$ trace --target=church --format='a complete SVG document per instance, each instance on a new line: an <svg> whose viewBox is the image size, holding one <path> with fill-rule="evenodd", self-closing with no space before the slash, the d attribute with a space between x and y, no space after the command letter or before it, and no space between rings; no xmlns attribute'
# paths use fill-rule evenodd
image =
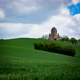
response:
<svg viewBox="0 0 80 80"><path fill-rule="evenodd" d="M60 40L60 36L61 35L57 34L57 30L54 26L51 30L51 33L49 34L49 38L47 39L52 40Z"/></svg>

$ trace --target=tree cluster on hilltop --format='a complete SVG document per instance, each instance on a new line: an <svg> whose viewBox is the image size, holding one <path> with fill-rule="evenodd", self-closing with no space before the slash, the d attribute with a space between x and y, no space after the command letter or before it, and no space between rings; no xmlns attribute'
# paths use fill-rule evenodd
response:
<svg viewBox="0 0 80 80"><path fill-rule="evenodd" d="M67 37L69 36L62 36L64 37L60 36L60 41L64 41L68 42L72 44L76 44L80 46L80 39L76 40L78 39L72 37L72 38ZM44 35L40 38L44 39L48 39L49 35Z"/></svg>

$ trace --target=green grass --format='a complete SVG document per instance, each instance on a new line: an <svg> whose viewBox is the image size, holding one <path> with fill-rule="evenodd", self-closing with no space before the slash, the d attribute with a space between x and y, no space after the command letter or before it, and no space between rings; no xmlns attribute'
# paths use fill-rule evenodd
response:
<svg viewBox="0 0 80 80"><path fill-rule="evenodd" d="M75 57L68 56L60 54L48 52L45 51L35 50L33 45L35 41L36 42L42 42L45 40L41 39L19 38L18 39L2 40L0 40L0 80L80 80L80 46L70 44L66 42L58 41L53 41L55 42L62 45L70 45L74 46L76 50L76 54Z"/></svg>

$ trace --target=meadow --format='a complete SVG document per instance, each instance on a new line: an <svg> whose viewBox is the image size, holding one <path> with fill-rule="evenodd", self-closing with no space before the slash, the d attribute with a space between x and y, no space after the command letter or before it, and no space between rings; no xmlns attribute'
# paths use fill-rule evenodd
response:
<svg viewBox="0 0 80 80"><path fill-rule="evenodd" d="M80 46L74 45L66 42L58 41L53 41L56 43L63 45L73 45L71 46L75 47L76 51L76 55L73 57L69 56L56 53L53 53L45 51L35 50L33 45L35 41L36 42L42 42L45 40L41 39L27 38L17 38L17 39L1 40L0 41L0 80L80 80Z"/></svg>

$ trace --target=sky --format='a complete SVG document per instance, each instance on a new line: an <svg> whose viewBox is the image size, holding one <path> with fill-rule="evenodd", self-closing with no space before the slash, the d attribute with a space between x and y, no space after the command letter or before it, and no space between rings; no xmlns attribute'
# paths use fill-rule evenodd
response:
<svg viewBox="0 0 80 80"><path fill-rule="evenodd" d="M80 0L0 0L0 39L4 39L21 38L40 38L44 35L49 35L49 34L51 31L52 27L56 27L57 28L57 32L58 32L60 36L68 36L70 38L75 37L73 38L80 39Z"/></svg>

